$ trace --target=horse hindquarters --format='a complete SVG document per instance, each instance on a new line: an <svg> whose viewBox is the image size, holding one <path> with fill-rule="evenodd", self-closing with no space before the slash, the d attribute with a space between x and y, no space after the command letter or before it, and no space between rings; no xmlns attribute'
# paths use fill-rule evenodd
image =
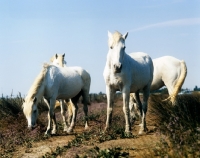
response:
<svg viewBox="0 0 200 158"><path fill-rule="evenodd" d="M169 91L170 96L168 97L171 99L172 105L174 105L176 98L177 95L181 89L182 86L184 82L187 75L187 67L185 61L180 61L180 74L176 80L176 82L174 86L173 84L172 91Z"/></svg>

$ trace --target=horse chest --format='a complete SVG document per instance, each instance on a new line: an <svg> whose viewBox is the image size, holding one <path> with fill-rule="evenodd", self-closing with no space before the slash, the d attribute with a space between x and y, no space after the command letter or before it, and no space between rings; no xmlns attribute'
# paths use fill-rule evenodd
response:
<svg viewBox="0 0 200 158"><path fill-rule="evenodd" d="M111 86L117 89L122 89L123 85L123 78L122 80L121 76L115 75L110 75L109 78L109 82L110 86Z"/></svg>

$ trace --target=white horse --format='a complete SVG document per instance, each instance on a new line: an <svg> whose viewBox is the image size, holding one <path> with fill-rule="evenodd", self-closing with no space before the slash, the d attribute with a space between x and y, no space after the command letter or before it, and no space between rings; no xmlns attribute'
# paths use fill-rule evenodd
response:
<svg viewBox="0 0 200 158"><path fill-rule="evenodd" d="M107 59L103 75L106 84L107 104L107 112L106 129L108 129L110 125L111 121L113 104L114 104L114 95L117 90L121 91L123 96L123 109L125 116L126 125L125 126L125 132L130 134L130 120L129 103L129 99L130 93L134 93L137 101L140 106L140 112L142 117L141 119L142 125L140 128L139 134L141 134L147 130L146 123L146 115L148 103L148 99L150 91L150 87L153 77L153 64L151 58L147 54L143 53L135 53L132 57L125 53L125 40L128 34L122 35L118 32L112 34L108 31L109 42L108 40L109 50L107 55ZM143 91L143 103L141 103L139 96L139 91Z"/></svg>
<svg viewBox="0 0 200 158"><path fill-rule="evenodd" d="M83 80L82 76L75 70L69 67L65 68L54 66L55 65L44 64L43 69L35 80L28 93L22 106L23 107L23 111L25 115L28 122L28 127L32 129L35 125L38 114L38 110L37 105L38 103L42 98L43 97L46 103L49 108L48 117L48 125L45 134L50 134L51 130L51 125L53 122L53 127L52 134L56 134L56 121L55 117L54 108L56 101L56 99L71 99L74 105L77 107L77 103L80 96L82 95L85 108L84 109L85 114L86 118L85 120L86 122L86 127L87 125L87 105L89 97L90 82L90 78L87 79L89 80ZM70 126L68 130L69 132L73 130L75 123L77 113L77 109L74 109L74 114Z"/></svg>
<svg viewBox="0 0 200 158"><path fill-rule="evenodd" d="M53 65L62 67L66 67L66 61L64 60L65 54L57 54L53 56L50 60L50 61ZM63 121L64 131L68 131L68 128L66 122L66 115L65 117L66 111L66 107L64 103L64 100L60 99L62 100L59 100L59 103L57 100L56 103L55 107L60 106L61 110L61 115L63 119ZM67 103L68 115L68 120L67 122L69 126L71 123L72 115L73 117L73 112L72 107L75 108L76 108L71 101L72 100L65 100L66 105ZM86 126L85 128L87 128Z"/></svg>
<svg viewBox="0 0 200 158"><path fill-rule="evenodd" d="M164 86L166 86L168 90L169 96L166 100L170 100L172 103L173 104L175 103L176 97L180 90L183 84L187 74L187 67L185 61L177 59L177 58L170 56L164 56L159 58L153 59L154 71L153 79L150 90L152 91L157 90ZM131 115L134 119L135 115L133 111L133 104L135 107L136 110L137 108L135 101L134 95L131 94L130 97L130 107ZM130 54L130 56L134 56L134 54Z"/></svg>
<svg viewBox="0 0 200 158"><path fill-rule="evenodd" d="M67 67L66 63L68 63L64 60L65 54L56 54L49 60L56 66L63 67ZM65 100L66 103L68 107L68 125L72 124L71 123L72 117L74 113L72 112L76 111L73 109L77 109L78 111L78 107L77 107L71 102L71 98L70 100ZM84 81L85 79L86 81L86 83L89 78L90 80L90 76L88 72L80 67L70 67L75 70L80 74ZM65 119L66 108L64 107L63 100L60 100L61 110L61 114L63 119L64 127L67 127L66 124L66 117ZM89 126L85 126L86 130L88 127ZM85 105L83 108L86 108ZM84 111L86 110L89 111L86 109ZM65 132L65 128L64 129Z"/></svg>

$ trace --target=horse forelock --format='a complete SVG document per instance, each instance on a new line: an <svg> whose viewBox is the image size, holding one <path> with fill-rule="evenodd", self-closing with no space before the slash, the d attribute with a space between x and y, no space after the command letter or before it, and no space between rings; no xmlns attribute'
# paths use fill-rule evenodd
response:
<svg viewBox="0 0 200 158"><path fill-rule="evenodd" d="M109 39L108 43L109 47L114 47L120 40L124 40L124 39L122 35L122 34L117 31L112 35L112 38L109 38Z"/></svg>
<svg viewBox="0 0 200 158"><path fill-rule="evenodd" d="M34 98L38 91L38 90L41 86L43 82L49 66L51 65L49 64L45 63L44 62L43 67L39 74L34 81L30 89L26 98L26 100L29 100Z"/></svg>

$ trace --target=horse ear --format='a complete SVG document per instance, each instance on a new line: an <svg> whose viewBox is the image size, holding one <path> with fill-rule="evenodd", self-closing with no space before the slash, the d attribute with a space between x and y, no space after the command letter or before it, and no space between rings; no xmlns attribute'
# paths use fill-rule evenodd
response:
<svg viewBox="0 0 200 158"><path fill-rule="evenodd" d="M34 96L33 103L35 104L37 100L36 96L35 98Z"/></svg>
<svg viewBox="0 0 200 158"><path fill-rule="evenodd" d="M109 39L112 38L112 34L109 30L108 32L108 35Z"/></svg>
<svg viewBox="0 0 200 158"><path fill-rule="evenodd" d="M123 38L126 39L128 35L128 32L125 32L127 33L123 35Z"/></svg>
<svg viewBox="0 0 200 158"><path fill-rule="evenodd" d="M64 58L65 57L65 53L61 56Z"/></svg>
<svg viewBox="0 0 200 158"><path fill-rule="evenodd" d="M56 54L55 56L57 60L58 56L58 55Z"/></svg>

